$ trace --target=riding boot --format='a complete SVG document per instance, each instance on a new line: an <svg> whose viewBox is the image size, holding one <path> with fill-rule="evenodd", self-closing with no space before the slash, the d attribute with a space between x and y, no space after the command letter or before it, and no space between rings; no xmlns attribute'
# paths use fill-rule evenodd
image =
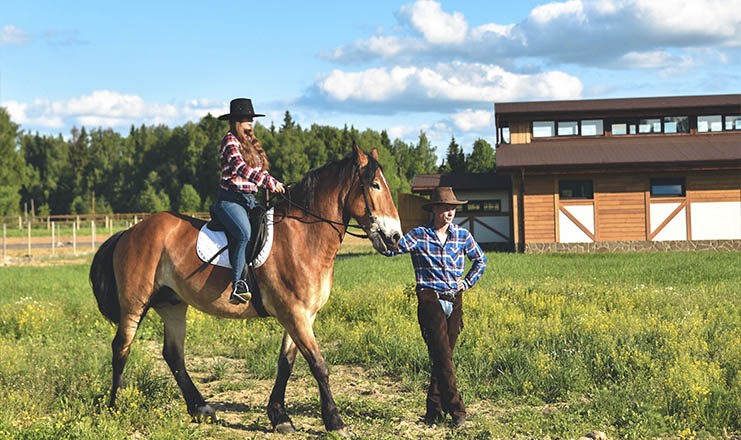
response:
<svg viewBox="0 0 741 440"><path fill-rule="evenodd" d="M252 296L249 290L249 288L245 280L241 279L233 283L233 289L230 296L229 303L237 305L246 303L250 300Z"/></svg>

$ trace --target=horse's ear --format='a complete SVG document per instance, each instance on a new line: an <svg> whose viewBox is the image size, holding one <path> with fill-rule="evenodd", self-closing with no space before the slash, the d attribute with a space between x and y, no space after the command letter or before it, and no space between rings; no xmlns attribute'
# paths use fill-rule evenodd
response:
<svg viewBox="0 0 741 440"><path fill-rule="evenodd" d="M360 167L365 167L368 163L368 159L365 153L356 145L353 146L355 160L356 164Z"/></svg>
<svg viewBox="0 0 741 440"><path fill-rule="evenodd" d="M371 150L371 155L377 162L379 158L378 152L379 151L375 148Z"/></svg>

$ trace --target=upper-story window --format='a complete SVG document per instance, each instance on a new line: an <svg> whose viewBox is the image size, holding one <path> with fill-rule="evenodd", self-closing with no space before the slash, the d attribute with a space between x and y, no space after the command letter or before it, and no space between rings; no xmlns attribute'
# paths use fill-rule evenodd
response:
<svg viewBox="0 0 741 440"><path fill-rule="evenodd" d="M697 116L697 132L718 132L723 130L722 119L722 115L712 115L708 116Z"/></svg>
<svg viewBox="0 0 741 440"><path fill-rule="evenodd" d="M670 117L664 117L663 119L664 133L689 133L689 118L686 116L672 116Z"/></svg>
<svg viewBox="0 0 741 440"><path fill-rule="evenodd" d="M638 133L642 134L655 133L661 133L661 120L657 118L652 118L650 119L640 119L638 123Z"/></svg>
<svg viewBox="0 0 741 440"><path fill-rule="evenodd" d="M565 121L533 121L532 125L533 129L532 133L534 138L561 136L600 136L604 135L604 124L603 120L567 120Z"/></svg>
<svg viewBox="0 0 741 440"><path fill-rule="evenodd" d="M554 121L533 121L533 137L551 137L555 135L555 125Z"/></svg>
<svg viewBox="0 0 741 440"><path fill-rule="evenodd" d="M725 130L741 130L741 115L735 115L733 116L725 116Z"/></svg>
<svg viewBox="0 0 741 440"><path fill-rule="evenodd" d="M498 135L499 143L509 144L511 142L510 135L510 129L508 125L504 125L504 126L498 128Z"/></svg>
<svg viewBox="0 0 741 440"><path fill-rule="evenodd" d="M611 124L611 131L612 135L618 135L637 134L637 126L635 123L627 122L619 122Z"/></svg>
<svg viewBox="0 0 741 440"><path fill-rule="evenodd" d="M578 121L558 121L558 127L557 136L574 136L579 134L579 125Z"/></svg>
<svg viewBox="0 0 741 440"><path fill-rule="evenodd" d="M604 134L603 120L581 120L581 136L600 136Z"/></svg>

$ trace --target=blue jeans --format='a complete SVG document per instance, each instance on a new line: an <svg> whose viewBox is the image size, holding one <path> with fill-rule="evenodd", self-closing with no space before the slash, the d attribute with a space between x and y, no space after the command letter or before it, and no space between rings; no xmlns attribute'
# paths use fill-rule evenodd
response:
<svg viewBox="0 0 741 440"><path fill-rule="evenodd" d="M241 194L219 190L218 196L219 200L214 204L214 214L220 222L224 225L229 237L229 257L232 268L232 282L235 282L241 278L246 262L246 248L251 236L251 226L248 214L249 210L253 208L256 203L254 195L250 194Z"/></svg>

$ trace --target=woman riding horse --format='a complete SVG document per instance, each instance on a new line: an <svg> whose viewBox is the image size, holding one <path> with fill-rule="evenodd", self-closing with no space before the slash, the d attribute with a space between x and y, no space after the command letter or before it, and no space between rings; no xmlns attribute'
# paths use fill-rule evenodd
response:
<svg viewBox="0 0 741 440"><path fill-rule="evenodd" d="M313 326L317 313L328 300L333 280L333 263L351 218L360 224L378 252L395 249L402 234L398 214L374 149L369 156L355 146L352 152L339 161L334 161L312 171L288 191L284 200L276 206L274 216L274 240L271 252L264 264L256 269L264 310L281 323L285 330L278 361L278 371L267 409L271 423L277 432L292 432L294 428L284 404L286 387L298 350L304 356L319 387L323 422L327 430L344 432L344 425L330 390L328 369L315 338ZM113 235L98 250L91 265L90 278L99 308L103 315L118 326L112 345L112 385L109 405L114 406L123 371L137 329L148 309L153 308L164 321L164 342L163 355L183 394L189 412L194 419L215 418L215 413L197 389L185 368L184 351L186 312L189 305L214 316L240 319L257 317L252 301L241 305L231 304L228 299L231 292L231 270L213 265L199 271L203 263L196 255L195 242L203 221L172 212L154 214L127 230Z"/></svg>

